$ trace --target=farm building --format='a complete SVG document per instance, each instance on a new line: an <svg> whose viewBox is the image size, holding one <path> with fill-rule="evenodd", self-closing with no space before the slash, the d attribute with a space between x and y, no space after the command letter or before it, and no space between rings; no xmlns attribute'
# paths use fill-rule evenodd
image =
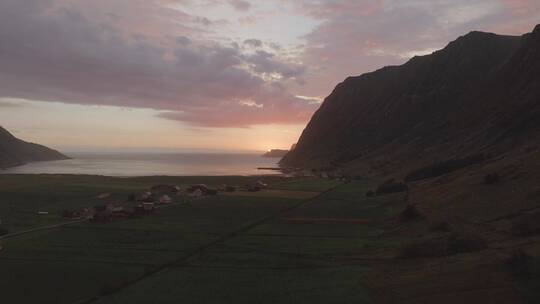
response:
<svg viewBox="0 0 540 304"><path fill-rule="evenodd" d="M154 213L155 209L155 205L154 203L146 202L136 206L134 209L134 213L138 215L148 215Z"/></svg>
<svg viewBox="0 0 540 304"><path fill-rule="evenodd" d="M94 206L95 212L92 218L92 221L99 222L108 222L112 221L113 217L113 206L111 205L102 205L98 206Z"/></svg>
<svg viewBox="0 0 540 304"><path fill-rule="evenodd" d="M179 186L171 185L159 184L161 185L156 185L152 187L151 186L150 192L153 194L175 194L179 192L180 190Z"/></svg>
<svg viewBox="0 0 540 304"><path fill-rule="evenodd" d="M72 210L64 210L62 213L62 217L66 219L70 219L74 220L75 219L80 219L81 217L81 213L80 211Z"/></svg>
<svg viewBox="0 0 540 304"><path fill-rule="evenodd" d="M102 193L96 196L98 197L95 198L101 199L105 199L110 197L111 195L111 193Z"/></svg>
<svg viewBox="0 0 540 304"><path fill-rule="evenodd" d="M171 197L168 195L162 195L161 197L160 195L159 202L161 204L170 204L172 201Z"/></svg>
<svg viewBox="0 0 540 304"><path fill-rule="evenodd" d="M255 185L256 186L262 189L267 188L268 186L267 184L259 180L259 181L256 182Z"/></svg>
<svg viewBox="0 0 540 304"><path fill-rule="evenodd" d="M193 185L188 188L187 191L193 195L194 194L198 191L202 192L201 193L201 195L215 195L219 192L217 190L209 188L209 187L203 184L196 184L198 185Z"/></svg>
<svg viewBox="0 0 540 304"><path fill-rule="evenodd" d="M202 193L206 193L209 189L205 184L195 184L197 185L192 185L186 190L191 193L192 193L196 191L196 190L200 190Z"/></svg>
<svg viewBox="0 0 540 304"><path fill-rule="evenodd" d="M137 197L137 201L146 202L154 202L154 200L153 196L151 192L144 192Z"/></svg>

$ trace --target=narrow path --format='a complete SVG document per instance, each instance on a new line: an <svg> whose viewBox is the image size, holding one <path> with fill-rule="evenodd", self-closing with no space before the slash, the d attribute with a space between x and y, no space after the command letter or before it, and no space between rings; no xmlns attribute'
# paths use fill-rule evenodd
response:
<svg viewBox="0 0 540 304"><path fill-rule="evenodd" d="M0 236L0 240L5 239L11 238L35 232L49 230L60 228L66 226L80 223L88 221L88 219L83 219L79 220L67 222L51 225L38 227L26 230L16 232L7 234L2 236Z"/></svg>
<svg viewBox="0 0 540 304"><path fill-rule="evenodd" d="M185 255L175 260L159 266L152 270L147 272L140 277L130 281L114 291L104 296L97 296L84 300L76 302L76 304L86 304L93 303L103 298L121 291L152 276L170 269L179 263L187 261L203 253L216 245L234 238L256 227L266 223L294 210L314 202L318 198L327 193L330 192L343 185L344 184L339 184L326 190L311 198L302 201L298 203L274 213L260 218L244 225L239 228L220 237L208 243L197 248Z"/></svg>
<svg viewBox="0 0 540 304"><path fill-rule="evenodd" d="M11 233L1 236L0 235L0 240L5 239L11 238L35 232L50 230L76 224L86 222L90 220L87 217L86 219L82 219L73 221L50 225L38 227L26 230ZM172 206L176 206L180 204L170 204L168 205L161 205L156 207L156 209L161 209L166 208ZM0 245L0 249L2 248Z"/></svg>

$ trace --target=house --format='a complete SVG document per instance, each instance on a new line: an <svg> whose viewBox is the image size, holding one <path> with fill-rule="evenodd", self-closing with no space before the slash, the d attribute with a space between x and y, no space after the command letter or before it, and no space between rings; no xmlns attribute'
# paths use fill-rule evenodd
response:
<svg viewBox="0 0 540 304"><path fill-rule="evenodd" d="M175 185L171 185L161 184L160 185L156 185L151 187L150 192L153 194L175 194L179 192L180 192L180 187Z"/></svg>
<svg viewBox="0 0 540 304"><path fill-rule="evenodd" d="M196 190L200 190L202 192L200 193L206 194L208 192L209 188L204 184L198 184L196 185L192 185L186 190L190 193L192 193L196 191Z"/></svg>
<svg viewBox="0 0 540 304"><path fill-rule="evenodd" d="M199 184L197 185L193 185L188 188L187 191L193 195L192 196L198 196L193 194L198 191L202 192L201 193L201 195L216 195L218 194L218 190L209 188L209 187L203 184Z"/></svg>
<svg viewBox="0 0 540 304"><path fill-rule="evenodd" d="M190 196L195 197L200 197L204 194L203 193L200 189L198 189L194 190L194 191L190 193Z"/></svg>
<svg viewBox="0 0 540 304"><path fill-rule="evenodd" d="M132 208L128 208L120 206L116 207L115 207L112 212L112 217L115 219L123 219L132 217L135 213L134 209Z"/></svg>
<svg viewBox="0 0 540 304"><path fill-rule="evenodd" d="M153 203L143 203L142 206L145 211L150 212L148 211L153 212L155 208L155 204Z"/></svg>
<svg viewBox="0 0 540 304"><path fill-rule="evenodd" d="M255 185L247 185L246 187L247 191L252 192L256 192L261 191L261 188L259 186Z"/></svg>
<svg viewBox="0 0 540 304"><path fill-rule="evenodd" d="M110 209L105 206L96 206L95 208L95 212L91 220L95 222L109 222L113 220L113 214L112 209Z"/></svg>
<svg viewBox="0 0 540 304"><path fill-rule="evenodd" d="M238 188L234 186L224 185L219 189L219 191L230 192L235 192L237 189Z"/></svg>
<svg viewBox="0 0 540 304"><path fill-rule="evenodd" d="M101 199L105 199L110 197L112 195L109 193L102 193L96 196L98 197L96 198Z"/></svg>
<svg viewBox="0 0 540 304"><path fill-rule="evenodd" d="M264 189L268 187L269 186L265 183L259 180L259 181L256 182L255 185L256 186L262 189Z"/></svg>
<svg viewBox="0 0 540 304"><path fill-rule="evenodd" d="M70 210L64 210L62 213L62 217L66 219L76 220L81 218L81 213L80 211Z"/></svg>
<svg viewBox="0 0 540 304"><path fill-rule="evenodd" d="M146 202L154 202L154 198L151 192L147 191L139 195L139 198L138 196L137 201Z"/></svg>
<svg viewBox="0 0 540 304"><path fill-rule="evenodd" d="M124 207L122 206L113 206L111 210L112 210L113 214L115 212L122 212L124 211Z"/></svg>
<svg viewBox="0 0 540 304"><path fill-rule="evenodd" d="M162 204L170 204L172 201L171 197L165 194L166 195L162 195L159 199L159 203Z"/></svg>

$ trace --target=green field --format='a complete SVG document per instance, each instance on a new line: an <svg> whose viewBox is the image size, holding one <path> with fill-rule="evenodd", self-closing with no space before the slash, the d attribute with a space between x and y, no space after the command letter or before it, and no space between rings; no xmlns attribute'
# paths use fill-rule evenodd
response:
<svg viewBox="0 0 540 304"><path fill-rule="evenodd" d="M105 223L80 223L43 231L33 232L2 240L3 249L0 253L0 295L10 303L320 303L371 303L370 291L360 282L368 267L363 262L349 258L369 254L392 244L378 240L385 222L403 208L402 194L367 199L364 194L373 185L366 181L344 182L306 178L263 177L264 182L269 183L271 190L252 193L242 192L190 200L181 200L151 216ZM63 209L94 205L98 193L109 192L121 196L143 191L154 184L169 183L184 186L201 182L215 187L222 184L241 185L261 179L254 177L174 177L116 178L85 176L5 176L0 176L0 185L4 199L0 204L1 212L11 211L10 227L17 231L63 221L57 214ZM334 218L336 222L290 222L286 218ZM369 224L341 223L340 219L369 219ZM51 213L45 219L34 213L46 209Z"/></svg>

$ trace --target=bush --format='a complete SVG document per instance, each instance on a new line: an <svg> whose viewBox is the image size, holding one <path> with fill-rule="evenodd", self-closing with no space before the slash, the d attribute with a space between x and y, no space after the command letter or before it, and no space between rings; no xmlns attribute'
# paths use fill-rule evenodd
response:
<svg viewBox="0 0 540 304"><path fill-rule="evenodd" d="M443 221L441 222L435 222L430 226L430 230L432 231L439 232L447 232L451 231L451 227L450 226L447 222Z"/></svg>
<svg viewBox="0 0 540 304"><path fill-rule="evenodd" d="M484 179L484 183L488 185L492 185L496 184L500 182L500 176L496 173L493 173L485 175Z"/></svg>
<svg viewBox="0 0 540 304"><path fill-rule="evenodd" d="M377 187L376 192L377 195L395 193L403 192L408 191L408 187L405 183L401 182L396 182L396 181L392 179L385 182L381 184Z"/></svg>
<svg viewBox="0 0 540 304"><path fill-rule="evenodd" d="M520 249L514 252L513 252L511 256L507 259L505 263L511 273L518 278L526 280L530 278L533 261L533 257L524 252L524 251Z"/></svg>
<svg viewBox="0 0 540 304"><path fill-rule="evenodd" d="M524 237L534 235L540 232L540 212L535 212L533 213L527 214L518 218L512 222L511 234L515 236L520 236Z"/></svg>
<svg viewBox="0 0 540 304"><path fill-rule="evenodd" d="M414 205L407 205L403 211L399 214L398 219L401 222L408 222L413 221L419 219L423 217L422 215Z"/></svg>
<svg viewBox="0 0 540 304"><path fill-rule="evenodd" d="M0 236L1 236L9 234L9 229L6 227L4 227L0 225Z"/></svg>
<svg viewBox="0 0 540 304"><path fill-rule="evenodd" d="M481 250L487 247L486 241L477 236L454 233L451 235L436 239L423 240L411 243L403 247L400 254L401 258L435 257L439 257L452 255L460 253L472 252Z"/></svg>
<svg viewBox="0 0 540 304"><path fill-rule="evenodd" d="M476 154L463 158L457 159L453 159L440 162L435 162L434 164L415 170L411 172L405 177L405 181L408 182L421 180L429 178L441 176L460 169L482 162L489 157L483 154Z"/></svg>
<svg viewBox="0 0 540 304"><path fill-rule="evenodd" d="M100 289L98 293L101 296L106 296L114 293L125 287L127 284L128 283L123 281L121 282L113 282L105 283Z"/></svg>

